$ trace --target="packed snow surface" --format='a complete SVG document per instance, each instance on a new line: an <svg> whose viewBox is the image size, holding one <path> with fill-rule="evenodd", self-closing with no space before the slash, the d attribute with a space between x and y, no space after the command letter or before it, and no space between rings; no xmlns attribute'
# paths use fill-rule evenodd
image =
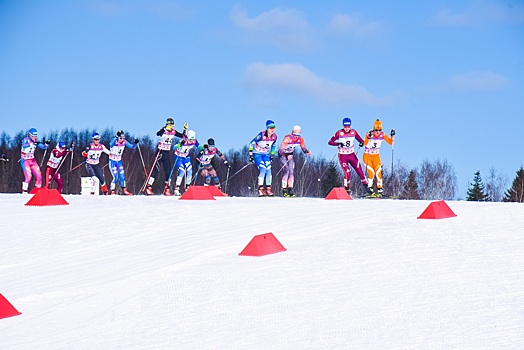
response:
<svg viewBox="0 0 524 350"><path fill-rule="evenodd" d="M416 219L431 202L391 200L329 200L306 198L219 198L215 200L179 200L175 197L63 195L70 205L37 207L24 205L32 196L19 194L1 194L0 198L1 218L0 292L22 315L0 319L0 349L17 349L524 349L524 205L515 203L446 202L457 217L437 220ZM254 236L270 232L288 250L258 257L238 256Z"/></svg>

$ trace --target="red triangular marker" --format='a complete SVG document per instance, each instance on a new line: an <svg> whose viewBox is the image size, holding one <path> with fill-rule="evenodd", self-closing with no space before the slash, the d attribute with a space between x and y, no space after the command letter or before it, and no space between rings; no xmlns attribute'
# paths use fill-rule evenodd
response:
<svg viewBox="0 0 524 350"><path fill-rule="evenodd" d="M343 187L334 187L329 193L325 198L325 199L330 200L352 200L352 198Z"/></svg>
<svg viewBox="0 0 524 350"><path fill-rule="evenodd" d="M182 200L215 200L215 198L211 195L210 191L205 187L207 186L190 186L185 192L179 199Z"/></svg>
<svg viewBox="0 0 524 350"><path fill-rule="evenodd" d="M440 219L453 217L457 216L451 209L444 200L440 200L442 201L437 201L430 203L428 207L424 211L417 219Z"/></svg>
<svg viewBox="0 0 524 350"><path fill-rule="evenodd" d="M0 319L15 316L22 314L21 313L15 309L11 303L1 294L0 295Z"/></svg>
<svg viewBox="0 0 524 350"><path fill-rule="evenodd" d="M63 205L67 205L69 204L56 189L39 188L33 196L25 205L28 206L42 206Z"/></svg>
<svg viewBox="0 0 524 350"><path fill-rule="evenodd" d="M272 233L265 233L267 234L256 235L252 239L239 255L246 256L261 256L275 253L285 251L287 250L277 239Z"/></svg>

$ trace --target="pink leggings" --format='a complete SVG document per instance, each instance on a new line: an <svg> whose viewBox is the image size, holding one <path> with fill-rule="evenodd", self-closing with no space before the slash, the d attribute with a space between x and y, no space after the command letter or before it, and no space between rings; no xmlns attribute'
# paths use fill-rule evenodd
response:
<svg viewBox="0 0 524 350"><path fill-rule="evenodd" d="M42 184L42 175L39 167L38 164L34 158L32 159L23 159L21 162L22 169L24 173L24 182L28 184L29 184L32 178L32 174L36 177L35 187L40 188Z"/></svg>

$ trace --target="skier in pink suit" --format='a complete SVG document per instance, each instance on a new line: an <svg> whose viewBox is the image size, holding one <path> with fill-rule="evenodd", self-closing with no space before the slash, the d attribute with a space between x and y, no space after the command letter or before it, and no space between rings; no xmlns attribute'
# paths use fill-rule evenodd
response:
<svg viewBox="0 0 524 350"><path fill-rule="evenodd" d="M371 192L368 188L368 183L358 159L355 154L354 149L355 138L359 143L360 148L364 145L364 141L355 129L351 129L351 119L346 116L343 120L343 128L337 131L333 137L328 142L329 145L338 146L338 159L344 173L344 184L345 190L349 193L350 189L351 171L350 166L355 170L365 188L367 194L371 194Z"/></svg>
<svg viewBox="0 0 524 350"><path fill-rule="evenodd" d="M44 141L44 144L38 142L37 139L38 133L35 128L31 128L29 131L27 136L22 140L21 153L21 158L20 162L24 176L24 180L22 184L22 192L27 193L29 184L34 174L36 180L35 185L36 188L41 188L42 184L42 176L40 168L34 157L34 154L37 147L41 149L47 149L47 148L51 140Z"/></svg>

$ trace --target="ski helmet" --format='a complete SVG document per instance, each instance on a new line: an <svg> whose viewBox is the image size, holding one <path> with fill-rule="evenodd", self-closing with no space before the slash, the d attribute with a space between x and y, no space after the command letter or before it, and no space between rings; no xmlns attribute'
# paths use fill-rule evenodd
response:
<svg viewBox="0 0 524 350"><path fill-rule="evenodd" d="M61 140L61 141L58 142L58 147L61 148L61 149L66 147L66 143L65 142Z"/></svg>
<svg viewBox="0 0 524 350"><path fill-rule="evenodd" d="M381 131L382 129L382 123L379 119L375 119L377 120L374 123L374 131Z"/></svg>
<svg viewBox="0 0 524 350"><path fill-rule="evenodd" d="M124 135L124 131L122 130L120 130L116 132L116 136L119 137L123 137Z"/></svg>
<svg viewBox="0 0 524 350"><path fill-rule="evenodd" d="M92 139L95 140L100 140L100 138L101 138L99 133L95 132L92 134Z"/></svg>
<svg viewBox="0 0 524 350"><path fill-rule="evenodd" d="M293 125L292 133L298 135L302 134L301 133L301 127L299 125L295 125L294 127Z"/></svg>
<svg viewBox="0 0 524 350"><path fill-rule="evenodd" d="M266 123L266 127L267 129L271 128L275 128L276 126L275 127L275 122L272 120L267 120Z"/></svg>
<svg viewBox="0 0 524 350"><path fill-rule="evenodd" d="M174 125L174 121L173 118L167 118L166 123L166 125Z"/></svg>
<svg viewBox="0 0 524 350"><path fill-rule="evenodd" d="M345 117L344 119L343 117L343 126L351 126L351 119L349 117Z"/></svg>
<svg viewBox="0 0 524 350"><path fill-rule="evenodd" d="M215 146L215 142L213 138L209 138L207 142L209 146Z"/></svg>
<svg viewBox="0 0 524 350"><path fill-rule="evenodd" d="M31 128L30 130L29 128L28 135L36 137L38 136L38 133L36 128Z"/></svg>
<svg viewBox="0 0 524 350"><path fill-rule="evenodd" d="M189 140L195 140L196 138L196 132L192 130L190 130L187 132L187 136Z"/></svg>

